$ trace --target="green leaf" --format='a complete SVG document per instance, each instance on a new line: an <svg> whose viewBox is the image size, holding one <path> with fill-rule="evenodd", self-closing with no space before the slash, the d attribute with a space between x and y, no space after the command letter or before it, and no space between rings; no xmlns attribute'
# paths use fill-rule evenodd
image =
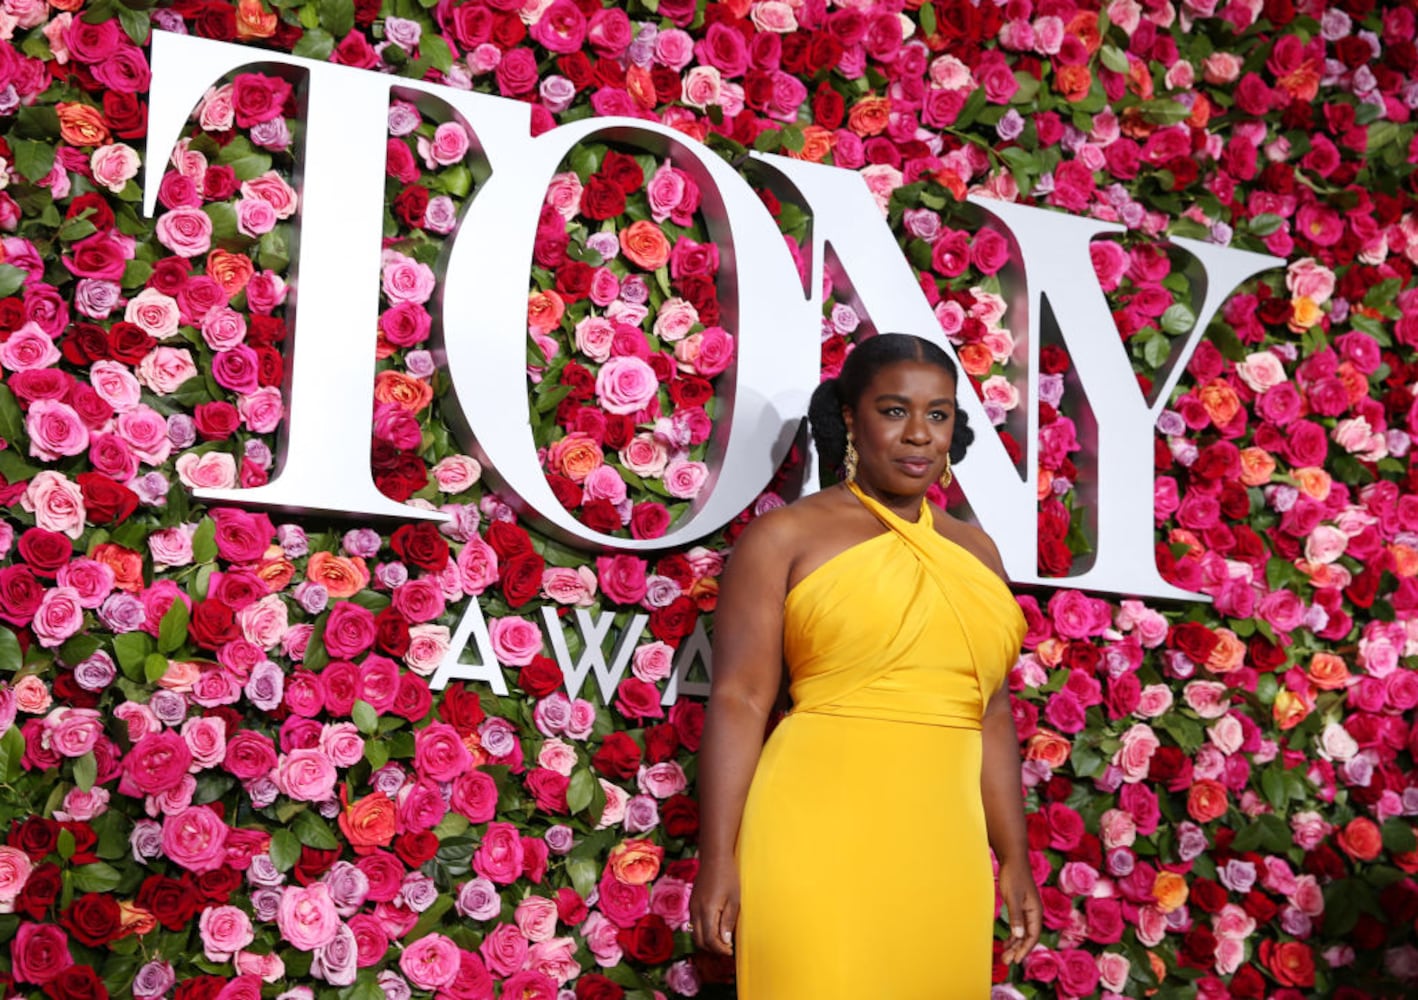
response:
<svg viewBox="0 0 1418 1000"><path fill-rule="evenodd" d="M9 264L0 264L0 297L8 297L21 289L24 285L28 273L22 269Z"/></svg>
<svg viewBox="0 0 1418 1000"><path fill-rule="evenodd" d="M32 182L37 183L47 176L53 167L56 153L55 147L48 142L40 140L13 139L10 143L14 155L16 168L20 174Z"/></svg>
<svg viewBox="0 0 1418 1000"><path fill-rule="evenodd" d="M588 895L596 887L598 867L595 861L589 858L573 857L567 859L566 866L567 874L571 880L574 888L584 897Z"/></svg>
<svg viewBox="0 0 1418 1000"><path fill-rule="evenodd" d="M16 635L10 629L0 626L0 671L11 672L18 671L23 664L23 656Z"/></svg>
<svg viewBox="0 0 1418 1000"><path fill-rule="evenodd" d="M1099 55L1103 65L1114 72L1126 75L1129 69L1127 57L1123 51L1112 45L1103 45L1100 50Z"/></svg>
<svg viewBox="0 0 1418 1000"><path fill-rule="evenodd" d="M319 9L321 25L336 39L342 39L353 30L355 19L355 10L353 0L320 0Z"/></svg>
<svg viewBox="0 0 1418 1000"><path fill-rule="evenodd" d="M263 153L253 152L233 159L229 165L238 179L244 181L252 180L271 169L272 161L270 156Z"/></svg>
<svg viewBox="0 0 1418 1000"><path fill-rule="evenodd" d="M108 893L116 889L122 880L120 872L105 862L98 862L77 867L74 871L74 885L77 890L83 892Z"/></svg>
<svg viewBox="0 0 1418 1000"><path fill-rule="evenodd" d="M430 65L444 73L448 72L451 68L453 59L451 50L447 42L441 36L430 33L421 36L419 44L419 51L422 59L427 60Z"/></svg>
<svg viewBox="0 0 1418 1000"><path fill-rule="evenodd" d="M139 680L144 678L144 663L146 658L152 651L152 643L148 636L141 632L131 632L115 636L113 640L114 654L123 673L131 680Z"/></svg>
<svg viewBox="0 0 1418 1000"><path fill-rule="evenodd" d="M28 464L14 448L8 448L0 451L0 475L3 475L8 483L15 484L29 479L36 475L40 470Z"/></svg>
<svg viewBox="0 0 1418 1000"><path fill-rule="evenodd" d="M329 850L338 849L339 843L326 822L316 812L306 809L295 816L291 824L291 830L302 844L314 849Z"/></svg>
<svg viewBox="0 0 1418 1000"><path fill-rule="evenodd" d="M22 772L22 758L27 744L19 726L12 726L0 738L0 776L6 783L15 781Z"/></svg>
<svg viewBox="0 0 1418 1000"><path fill-rule="evenodd" d="M1288 790L1282 769L1278 767L1270 767L1262 772L1261 779L1262 788L1266 798L1273 808L1278 810L1283 808L1288 799Z"/></svg>
<svg viewBox="0 0 1418 1000"><path fill-rule="evenodd" d="M0 435L10 442L16 442L24 438L24 418L19 406L12 392L8 386L0 384ZM6 267L10 265L0 265Z"/></svg>
<svg viewBox="0 0 1418 1000"><path fill-rule="evenodd" d="M386 994L372 973L364 972L359 975L356 981L352 986L340 991L340 1000L384 1000Z"/></svg>
<svg viewBox="0 0 1418 1000"><path fill-rule="evenodd" d="M150 684L157 684L166 674L169 663L166 657L158 653L151 653L145 657L143 664L143 677Z"/></svg>
<svg viewBox="0 0 1418 1000"><path fill-rule="evenodd" d="M351 711L351 717L359 731L367 735L376 733L378 729L378 714L371 704L362 699L355 701Z"/></svg>
<svg viewBox="0 0 1418 1000"><path fill-rule="evenodd" d="M589 769L581 768L575 771L570 780L567 791L567 802L569 810L574 814L584 811L591 803L593 791L598 784L594 775Z"/></svg>
<svg viewBox="0 0 1418 1000"><path fill-rule="evenodd" d="M131 10L120 4L118 8L118 18L125 32L137 46L145 46L148 42L150 31L149 15L143 11Z"/></svg>
<svg viewBox="0 0 1418 1000"><path fill-rule="evenodd" d="M1196 320L1195 314L1189 307L1181 303L1176 303L1167 309L1161 318L1161 325L1164 332L1174 337L1188 332L1194 327Z"/></svg>
<svg viewBox="0 0 1418 1000"><path fill-rule="evenodd" d="M1404 820L1394 817L1382 825L1382 841L1386 850L1393 854L1410 852L1418 848L1418 838L1411 827Z"/></svg>
<svg viewBox="0 0 1418 1000"><path fill-rule="evenodd" d="M782 133L777 129L769 128L759 133L754 139L753 148L760 152L774 152L782 145Z"/></svg>
<svg viewBox="0 0 1418 1000"><path fill-rule="evenodd" d="M269 854L272 863L280 872L289 871L296 865L299 860L301 852L301 845L299 839L289 830L280 829L272 832Z"/></svg>
<svg viewBox="0 0 1418 1000"><path fill-rule="evenodd" d="M922 5L919 10L920 24L923 35L928 38L936 33L937 29L937 21L933 3L927 2Z"/></svg>
<svg viewBox="0 0 1418 1000"><path fill-rule="evenodd" d="M187 637L187 627L189 619L189 613L184 601L174 600L163 616L159 627L158 650L162 653L172 653L179 649Z"/></svg>
<svg viewBox="0 0 1418 1000"><path fill-rule="evenodd" d="M215 522L209 517L204 517L195 530L192 540L192 549L194 562L200 565L211 562L218 556L217 547L214 540L215 532Z"/></svg>
<svg viewBox="0 0 1418 1000"><path fill-rule="evenodd" d="M97 772L97 762L92 750L75 759L73 769L75 781L80 791L87 792L93 788L96 780Z"/></svg>

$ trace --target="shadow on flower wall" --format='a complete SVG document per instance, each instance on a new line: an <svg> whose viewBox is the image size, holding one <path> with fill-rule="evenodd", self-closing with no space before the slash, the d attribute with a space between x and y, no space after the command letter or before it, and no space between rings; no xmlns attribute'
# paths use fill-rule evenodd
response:
<svg viewBox="0 0 1418 1000"><path fill-rule="evenodd" d="M1169 581L1214 599L1189 607L1039 590L1020 597L1031 627L1010 687L1025 760L1032 865L1043 889L1046 935L1021 969L996 968L997 996L1358 997L1411 994L1418 976L1413 707L1418 704L1418 482L1409 470L1418 336L1414 10L1408 5L1043 0L1007 3L633 2L186 1L11 4L0 18L0 230L0 471L3 502L0 632L0 925L13 992L53 997L558 998L731 995L727 970L695 959L684 931L698 820L692 792L703 704L660 704L675 651L712 612L724 553L748 518L794 495L804 456L798 450L750 511L699 546L646 559L579 555L520 526L440 417L449 384L430 350L439 255L475 185L468 134L396 93L389 110L388 180L371 467L386 495L449 510L450 524L375 528L196 505L191 488L259 484L270 478L281 426L299 123L291 84L258 70L239 73L207 93L170 165L143 164L150 26L284 51L529 101L536 130L598 114L664 121L738 162L751 147L861 171L1015 461L1026 461L1005 239L977 228L968 193L1120 221L1127 235L1093 242L1093 263L1145 393L1194 322L1196 285L1158 238L1184 235L1274 254L1290 262L1231 296L1156 427L1156 561ZM671 162L628 150L586 145L550 180L529 280L528 406L555 496L590 527L637 538L659 538L705 485L709 445L737 346L693 180ZM1061 344L1044 341L1040 357L1040 570L1063 579L1087 559L1085 399ZM543 606L565 618L570 656L581 657L574 611L648 616L621 677L571 693L539 624ZM479 601L512 692L427 684L470 600ZM831 375L872 321L841 275L823 310L822 370ZM762 191L795 253L807 234L802 208ZM139 212L141 171L161 187L155 220Z"/></svg>

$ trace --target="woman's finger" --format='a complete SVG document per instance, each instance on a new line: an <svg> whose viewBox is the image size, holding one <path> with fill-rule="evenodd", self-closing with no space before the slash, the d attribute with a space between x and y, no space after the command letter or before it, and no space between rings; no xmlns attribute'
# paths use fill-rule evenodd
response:
<svg viewBox="0 0 1418 1000"><path fill-rule="evenodd" d="M736 899L728 899L720 912L717 924L718 930L718 942L722 949L722 954L731 955L733 950L733 939L736 926L738 911L738 904Z"/></svg>

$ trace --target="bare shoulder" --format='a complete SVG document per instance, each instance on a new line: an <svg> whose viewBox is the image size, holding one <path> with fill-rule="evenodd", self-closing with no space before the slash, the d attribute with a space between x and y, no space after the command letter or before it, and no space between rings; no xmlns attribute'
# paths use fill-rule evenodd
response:
<svg viewBox="0 0 1418 1000"><path fill-rule="evenodd" d="M736 561L761 567L766 564L777 565L785 572L811 543L840 516L843 498L834 495L834 491L824 490L798 499L789 504L768 511L754 518L735 542L730 562Z"/></svg>
<svg viewBox="0 0 1418 1000"><path fill-rule="evenodd" d="M1005 583L1009 582L997 547L986 531L978 526L955 517L946 512L933 508L935 527L938 533L966 549L976 556L983 564L996 573Z"/></svg>

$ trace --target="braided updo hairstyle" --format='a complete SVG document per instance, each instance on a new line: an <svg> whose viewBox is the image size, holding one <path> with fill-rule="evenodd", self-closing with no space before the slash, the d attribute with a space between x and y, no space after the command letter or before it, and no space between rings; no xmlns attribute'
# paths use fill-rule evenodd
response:
<svg viewBox="0 0 1418 1000"><path fill-rule="evenodd" d="M847 426L842 415L842 407L856 408L866 388L881 369L898 362L919 362L934 365L947 373L959 387L958 369L948 354L935 343L909 334L885 333L863 340L848 354L838 377L821 382L811 397L808 415L811 435L819 457L821 478L825 481L838 481L843 465L847 441ZM952 463L961 461L974 437L965 412L957 409L949 455Z"/></svg>

